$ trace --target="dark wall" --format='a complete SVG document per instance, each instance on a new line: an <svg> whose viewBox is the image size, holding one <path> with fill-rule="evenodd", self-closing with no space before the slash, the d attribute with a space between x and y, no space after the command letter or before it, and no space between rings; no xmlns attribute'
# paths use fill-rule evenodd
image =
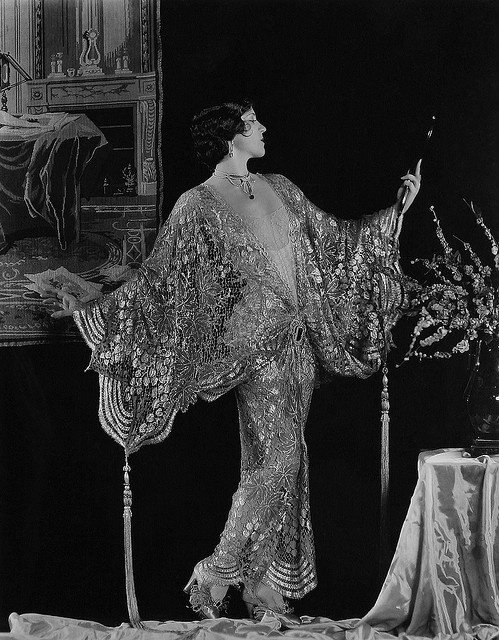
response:
<svg viewBox="0 0 499 640"><path fill-rule="evenodd" d="M476 233L462 197L479 202L492 229L499 232L495 206L498 199L497 75L499 11L495 2L380 0L170 0L161 3L163 29L165 216L181 193L208 176L191 158L188 128L192 114L202 107L241 95L253 97L259 118L267 127L267 156L254 164L254 170L283 173L298 184L316 204L343 217L354 217L392 204L400 177L418 157L432 116L437 115L435 130L423 164L424 186L406 221L401 242L404 268L411 272L411 258L438 250L428 209L434 203L449 233L472 238ZM83 372L89 356L83 344L0 349L1 408L0 494L2 583L0 595L2 623L10 611L32 611L92 619L116 625L127 617L122 574L121 449L101 431L96 418L97 383L95 374ZM191 619L182 590L196 561L213 551L238 481L239 449L234 397L230 395L213 404L200 403L178 418L171 436L163 444L145 448L132 457L136 583L141 615L146 619ZM307 429L311 466L312 512L318 557L319 587L297 606L298 613L322 614L338 619L363 615L377 595L388 559L379 559L379 407L380 375L366 381L339 379L315 393ZM415 483L417 454L421 449L468 444L467 422L462 397L467 365L465 356L449 362L409 363L396 369L408 344L409 321L402 321L394 333L398 347L390 357L391 447L390 547L394 546Z"/></svg>
<svg viewBox="0 0 499 640"><path fill-rule="evenodd" d="M253 170L283 173L296 182L315 203L341 217L355 217L392 204L401 176L420 156L434 115L436 124L423 161L423 188L406 221L401 241L404 269L413 274L412 258L439 251L429 206L435 205L447 232L479 243L482 239L462 198L480 203L491 229L499 234L496 206L499 194L499 131L495 121L499 96L498 76L499 8L495 2L452 0L334 0L172 1L165 11L165 144L166 215L180 193L210 175L192 160L188 130L191 117L200 108L242 95L253 98L259 120L266 125L266 157L253 163ZM367 381L341 380L316 392L308 425L314 526L317 538L320 586L302 605L334 617L361 615L379 589L378 557L379 375ZM394 332L398 348L390 356L391 417L391 544L393 548L415 482L417 454L423 448L468 445L468 426L462 396L468 365L465 355L450 362L411 362L398 369L409 342L410 322L403 320Z"/></svg>

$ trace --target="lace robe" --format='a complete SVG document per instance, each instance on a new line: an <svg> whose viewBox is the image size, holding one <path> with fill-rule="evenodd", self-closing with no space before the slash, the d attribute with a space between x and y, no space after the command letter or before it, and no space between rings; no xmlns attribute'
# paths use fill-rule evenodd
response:
<svg viewBox="0 0 499 640"><path fill-rule="evenodd" d="M241 218L211 189L201 184L182 195L158 237L154 249L132 281L73 315L92 352L90 367L100 374L100 417L103 428L131 454L143 445L161 441L168 435L177 410L185 411L198 397L211 401L236 386L242 450L241 477L223 533L213 554L198 565L199 570L221 585L243 583L252 591L261 581L289 598L300 598L316 585L314 546L309 512L307 451L303 435L313 388L332 375L367 377L380 367L389 345L390 329L396 320L403 295L398 259L398 218L394 207L358 220L340 220L314 206L293 183L279 175L262 176L272 186L287 212L291 255L281 265ZM359 350L348 349L351 338L359 340Z"/></svg>

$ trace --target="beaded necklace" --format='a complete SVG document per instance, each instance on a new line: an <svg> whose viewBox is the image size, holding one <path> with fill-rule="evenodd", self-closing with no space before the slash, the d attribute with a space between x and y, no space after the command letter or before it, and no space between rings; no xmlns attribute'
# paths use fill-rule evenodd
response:
<svg viewBox="0 0 499 640"><path fill-rule="evenodd" d="M218 169L215 169L212 175L215 177L225 179L232 185L240 189L249 196L249 199L254 199L253 188L252 183L254 183L254 179L249 172L243 175L227 173L222 171Z"/></svg>

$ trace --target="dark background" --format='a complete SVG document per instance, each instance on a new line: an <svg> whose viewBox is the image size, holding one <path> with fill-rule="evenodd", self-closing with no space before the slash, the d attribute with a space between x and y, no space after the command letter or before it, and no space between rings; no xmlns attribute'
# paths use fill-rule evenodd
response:
<svg viewBox="0 0 499 640"><path fill-rule="evenodd" d="M428 206L434 204L447 231L486 248L462 197L479 203L492 230L498 234L498 65L499 7L493 1L331 0L170 0L161 4L164 85L163 144L165 218L180 193L209 176L191 157L188 128L192 115L201 107L244 96L254 100L258 117L266 126L267 155L251 167L258 171L283 173L299 185L314 203L341 217L355 217L393 204L401 175L418 159L433 115L438 119L423 164L424 185L405 222L401 243L405 271L412 272L411 258L439 250ZM122 560L122 451L97 425L97 375L83 372L90 356L84 344L0 349L1 426L0 495L1 625L11 611L44 613L90 619L113 625L127 619ZM182 590L196 561L210 553L217 542L238 480L239 448L234 397L230 395L213 404L199 403L178 418L171 435L163 444L144 448L132 457L133 518L137 593L143 619L193 619ZM318 558L319 587L296 606L297 612L338 618L361 617L374 602L390 559L379 554L379 374L366 381L339 379L315 393L307 428L313 520ZM408 345L411 322L403 319L394 331L397 348L390 356L391 432L390 552L394 548L416 479L417 454L420 450L469 444L468 425L462 395L467 376L467 356L444 362L410 362L397 369ZM232 614L240 614L235 597Z"/></svg>

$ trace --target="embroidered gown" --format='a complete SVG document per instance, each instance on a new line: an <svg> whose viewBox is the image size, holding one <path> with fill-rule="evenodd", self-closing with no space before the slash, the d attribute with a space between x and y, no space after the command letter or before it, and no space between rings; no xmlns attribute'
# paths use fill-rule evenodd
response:
<svg viewBox="0 0 499 640"><path fill-rule="evenodd" d="M261 581L288 598L299 599L316 586L314 547L309 505L308 462L304 433L313 388L333 375L366 377L378 370L389 346L390 330L397 318L403 295L398 258L399 219L394 207L358 220L340 220L314 206L293 183L280 175L263 175L283 203L265 223L242 219L218 194L204 184L183 193L158 237L154 249L131 281L73 314L92 353L90 367L100 373L100 418L103 428L123 446L127 456L143 445L162 441L169 433L177 410L185 411L198 397L211 401L236 387L241 445L241 477L222 536L212 555L199 563L198 571L220 585L243 584L252 592ZM360 341L359 352L347 349L351 337Z"/></svg>

